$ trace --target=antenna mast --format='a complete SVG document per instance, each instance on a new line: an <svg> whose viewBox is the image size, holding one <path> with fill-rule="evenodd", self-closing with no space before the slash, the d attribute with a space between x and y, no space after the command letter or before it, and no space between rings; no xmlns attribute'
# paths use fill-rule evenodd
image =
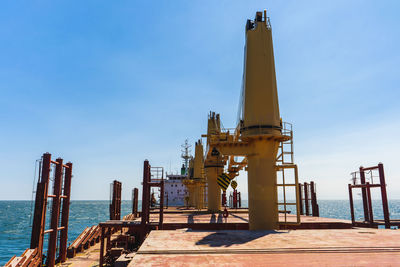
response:
<svg viewBox="0 0 400 267"><path fill-rule="evenodd" d="M185 175L189 174L188 173L189 161L191 157L190 152L191 152L190 149L191 145L189 145L188 140L189 139L186 139L184 144L182 146L181 144L182 150L181 158L183 159L183 166L185 170Z"/></svg>

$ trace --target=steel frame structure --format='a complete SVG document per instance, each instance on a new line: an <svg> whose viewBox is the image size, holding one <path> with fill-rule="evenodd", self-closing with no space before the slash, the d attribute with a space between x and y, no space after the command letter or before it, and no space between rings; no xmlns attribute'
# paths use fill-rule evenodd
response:
<svg viewBox="0 0 400 267"><path fill-rule="evenodd" d="M110 220L120 220L121 218L121 196L122 186L121 182L120 182L116 180L115 179L111 185L112 194L111 192L110 215Z"/></svg>
<svg viewBox="0 0 400 267"><path fill-rule="evenodd" d="M59 158L53 161L50 153L44 153L39 168L39 178L38 178L36 194L30 248L37 249L41 259L43 260L44 235L49 233L48 251L47 249L46 265L52 267L57 262L65 262L67 254L68 225L72 172L72 163L63 164L63 159ZM46 218L46 210L49 197L52 198L52 205L50 223L50 229L45 230ZM55 170L52 194L49 194L50 180L50 174L52 166L55 166ZM60 230L59 253L58 259L56 258L57 248L57 238ZM61 225L59 225L60 217L60 209L61 211Z"/></svg>
<svg viewBox="0 0 400 267"><path fill-rule="evenodd" d="M352 173L353 179L352 177L353 184L348 184L349 196L350 208L352 224L358 226L364 226L368 225L371 227L377 227L378 223L374 221L373 215L373 211L371 193L371 188L380 188L381 194L382 205L384 217L384 224L386 229L390 229L391 225L388 203L384 170L383 164L381 162L376 166L368 167L366 168L361 166L358 172L354 172ZM353 188L360 188L362 193L362 197L364 216L364 222L359 222L355 220L354 208L353 197ZM378 170L379 183L374 183L372 172ZM366 172L370 171L371 175L371 182L366 182ZM359 172L359 175L359 179L356 177ZM356 182L359 180L359 183Z"/></svg>
<svg viewBox="0 0 400 267"><path fill-rule="evenodd" d="M316 185L313 180L308 183L306 182L302 183L304 184L299 183L298 186L300 202L299 211L300 211L300 215L319 217L319 206L317 200L316 189ZM311 206L311 211L310 208L310 204Z"/></svg>

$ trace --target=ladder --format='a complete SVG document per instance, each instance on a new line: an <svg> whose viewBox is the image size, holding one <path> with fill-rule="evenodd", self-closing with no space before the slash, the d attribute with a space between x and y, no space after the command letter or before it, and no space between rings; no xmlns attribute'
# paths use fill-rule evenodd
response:
<svg viewBox="0 0 400 267"><path fill-rule="evenodd" d="M298 184L298 169L296 164L294 164L293 139L293 129L292 124L283 121L281 134L289 138L280 142L278 150L278 155L276 161L277 181L279 177L281 177L280 182L276 181L276 185L278 198L277 207L278 205L278 211L280 207L283 206L283 213L284 211L283 221L278 218L278 224L283 225L296 225L300 224L300 206ZM295 206L296 210L296 219L289 221L287 213L288 211L288 206ZM294 196L295 200L293 203L293 199L288 199L288 191L291 187L294 192ZM281 195L279 194L280 190L283 191Z"/></svg>

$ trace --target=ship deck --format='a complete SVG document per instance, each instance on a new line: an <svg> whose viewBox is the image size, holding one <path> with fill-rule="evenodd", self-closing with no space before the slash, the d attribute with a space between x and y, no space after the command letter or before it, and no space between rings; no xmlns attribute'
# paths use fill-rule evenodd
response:
<svg viewBox="0 0 400 267"><path fill-rule="evenodd" d="M164 230L151 232L128 266L203 266L219 264L218 266L327 266L395 266L400 262L400 232L391 230L377 229L292 230L266 231L243 231L239 230L233 231L226 230L214 231L197 231L185 229L171 231Z"/></svg>
<svg viewBox="0 0 400 267"><path fill-rule="evenodd" d="M294 229L288 229L272 231L248 231L248 213L247 209L237 210L230 210L228 218L223 218L222 213L210 213L203 210L199 211L174 208L170 208L164 212L163 230L152 230L136 253L130 254L129 266L207 266L211 265L248 266L350 266L395 266L400 260L400 232L392 230L365 228L352 228L351 221L319 217L301 216L301 224ZM99 258L99 250L97 246L78 257L69 260L64 264L76 266L92 266ZM101 227L114 227L118 229L126 227L140 227L141 217L133 220L109 221L101 223ZM160 216L155 212L150 214L150 223L156 226ZM287 219L295 221L295 215L287 214ZM279 214L282 220L284 214Z"/></svg>
<svg viewBox="0 0 400 267"><path fill-rule="evenodd" d="M172 229L186 228L199 229L210 229L216 226L218 227L213 229L235 229L248 230L248 209L229 209L229 216L224 219L222 212L216 213L211 213L205 210L199 210L176 208L169 208L168 210L164 210L163 221L163 229L171 230ZM286 227L289 229L332 229L337 228L341 229L352 228L352 224L350 220L345 220L319 217L305 216L300 216L301 224L299 225L291 225ZM157 212L155 212L150 214L150 222L156 223L160 220ZM286 221L292 223L296 223L296 215L292 214L286 214ZM284 222L285 218L285 214L281 213L279 215L279 221Z"/></svg>

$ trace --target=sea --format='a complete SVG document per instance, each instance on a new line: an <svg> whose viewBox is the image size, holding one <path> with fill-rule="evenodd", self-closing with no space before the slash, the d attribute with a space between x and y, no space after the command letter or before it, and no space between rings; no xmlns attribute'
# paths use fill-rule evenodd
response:
<svg viewBox="0 0 400 267"><path fill-rule="evenodd" d="M2 266L14 255L20 256L25 249L29 248L32 222L33 206L33 201L0 201L0 266ZM97 225L98 223L109 219L109 200L105 201L71 201L70 210L69 222L68 243L72 242L87 226ZM344 219L350 219L349 200L318 200L321 217ZM400 200L389 200L390 215L392 219L400 219ZM383 215L381 201L373 201L374 215L374 219L383 219ZM355 212L357 220L361 220L363 215L361 200L355 200ZM121 214L125 215L130 213L132 209L131 201L122 201ZM243 201L242 206L247 207L247 201ZM139 201L139 210L141 205Z"/></svg>

